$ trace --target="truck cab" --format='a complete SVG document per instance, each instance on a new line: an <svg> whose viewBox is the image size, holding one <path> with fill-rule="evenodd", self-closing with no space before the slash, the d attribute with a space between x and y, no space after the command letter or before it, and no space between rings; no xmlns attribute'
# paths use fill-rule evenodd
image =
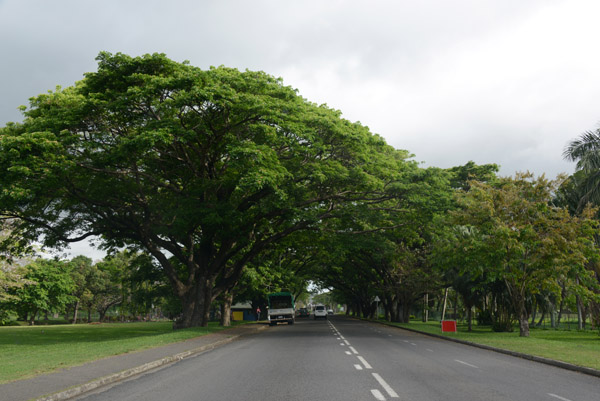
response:
<svg viewBox="0 0 600 401"><path fill-rule="evenodd" d="M289 292L276 292L268 295L268 303L269 305L267 317L270 325L273 326L280 322L286 322L290 325L295 323L295 307L293 295Z"/></svg>

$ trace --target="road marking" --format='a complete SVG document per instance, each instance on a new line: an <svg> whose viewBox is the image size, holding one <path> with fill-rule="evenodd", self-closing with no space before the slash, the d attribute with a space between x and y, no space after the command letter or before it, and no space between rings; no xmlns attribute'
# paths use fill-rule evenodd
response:
<svg viewBox="0 0 600 401"><path fill-rule="evenodd" d="M418 344L414 343L410 343L411 345L415 346Z"/></svg>
<svg viewBox="0 0 600 401"><path fill-rule="evenodd" d="M372 373L373 376L392 398L399 398L398 394L389 386L381 376L376 373Z"/></svg>
<svg viewBox="0 0 600 401"><path fill-rule="evenodd" d="M346 351L344 352L348 355L352 355L353 354L349 351Z"/></svg>
<svg viewBox="0 0 600 401"><path fill-rule="evenodd" d="M426 351L431 352L435 352L431 349L428 349L427 347Z"/></svg>
<svg viewBox="0 0 600 401"><path fill-rule="evenodd" d="M346 345L350 345L350 343L346 340L344 340L344 342Z"/></svg>
<svg viewBox="0 0 600 401"><path fill-rule="evenodd" d="M403 342L408 343L410 342L407 340L403 340Z"/></svg>
<svg viewBox="0 0 600 401"><path fill-rule="evenodd" d="M455 359L456 362L463 364L467 366L472 367L478 369L480 369L476 366L463 361L459 360L457 360Z"/></svg>
<svg viewBox="0 0 600 401"><path fill-rule="evenodd" d="M392 337L392 335L390 334L388 334L388 337Z"/></svg>
<svg viewBox="0 0 600 401"><path fill-rule="evenodd" d="M337 340L341 340L341 338L340 337L336 337Z"/></svg>
<svg viewBox="0 0 600 401"><path fill-rule="evenodd" d="M344 337L343 337L340 333L340 339L344 340L346 338Z"/></svg>
<svg viewBox="0 0 600 401"><path fill-rule="evenodd" d="M375 398L379 401L384 401L386 400L382 393L380 391L376 389L372 389L371 392Z"/></svg>
<svg viewBox="0 0 600 401"><path fill-rule="evenodd" d="M345 346L345 344L344 343L340 343L340 346Z"/></svg>
<svg viewBox="0 0 600 401"><path fill-rule="evenodd" d="M572 401L568 399L557 395L552 393L548 393L549 396L556 398L563 401Z"/></svg>
<svg viewBox="0 0 600 401"><path fill-rule="evenodd" d="M350 349L354 354L358 354L358 353L354 347L351 346L349 347Z"/></svg>
<svg viewBox="0 0 600 401"><path fill-rule="evenodd" d="M357 357L363 364L366 369L372 369L372 366L361 356L357 356Z"/></svg>
<svg viewBox="0 0 600 401"><path fill-rule="evenodd" d="M354 364L354 367L358 370L363 370L362 366L358 364Z"/></svg>

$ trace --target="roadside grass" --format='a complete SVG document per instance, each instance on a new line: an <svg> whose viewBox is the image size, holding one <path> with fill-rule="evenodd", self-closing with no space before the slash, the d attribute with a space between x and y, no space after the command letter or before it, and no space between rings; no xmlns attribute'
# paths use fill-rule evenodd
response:
<svg viewBox="0 0 600 401"><path fill-rule="evenodd" d="M192 328L173 331L171 322L114 323L91 325L87 324L34 326L0 327L0 383L32 377L59 369L79 365L93 360L159 346L213 333L225 329L212 321L207 328ZM232 326L244 323L232 322Z"/></svg>
<svg viewBox="0 0 600 401"><path fill-rule="evenodd" d="M544 357L569 363L580 366L588 367L600 370L600 337L598 331L561 330L530 328L530 337L519 337L518 328L513 332L493 332L489 326L473 326L473 331L468 333L466 324L457 323L457 333L447 332L442 333L440 322L432 321L426 323L418 321L412 321L408 324L396 323L388 323L396 326L433 334L441 335L462 340L526 354Z"/></svg>

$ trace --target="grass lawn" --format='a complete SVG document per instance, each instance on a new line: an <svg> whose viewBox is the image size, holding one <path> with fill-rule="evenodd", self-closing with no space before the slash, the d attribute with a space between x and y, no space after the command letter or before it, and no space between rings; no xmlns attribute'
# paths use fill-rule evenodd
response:
<svg viewBox="0 0 600 401"><path fill-rule="evenodd" d="M0 383L31 377L58 369L82 364L86 362L106 357L163 345L208 334L224 329L212 321L207 328L195 328L172 331L172 322L142 322L140 323L120 323L95 325L81 324L76 325L0 327ZM233 326L238 322L232 322Z"/></svg>
<svg viewBox="0 0 600 401"><path fill-rule="evenodd" d="M600 370L600 336L598 331L589 331L541 329L530 328L530 337L519 337L518 327L513 333L501 333L493 332L490 327L473 326L473 331L468 333L466 324L458 324L456 333L441 333L440 322L431 321L426 323L418 321L412 321L407 324L394 323L394 325L424 332L436 334L522 353L558 360L580 366L588 367Z"/></svg>

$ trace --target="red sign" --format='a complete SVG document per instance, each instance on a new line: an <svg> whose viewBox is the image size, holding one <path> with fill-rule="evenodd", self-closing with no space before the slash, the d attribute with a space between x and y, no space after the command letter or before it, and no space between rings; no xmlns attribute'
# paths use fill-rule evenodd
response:
<svg viewBox="0 0 600 401"><path fill-rule="evenodd" d="M457 331L456 327L456 321L442 321L442 332L455 332Z"/></svg>

